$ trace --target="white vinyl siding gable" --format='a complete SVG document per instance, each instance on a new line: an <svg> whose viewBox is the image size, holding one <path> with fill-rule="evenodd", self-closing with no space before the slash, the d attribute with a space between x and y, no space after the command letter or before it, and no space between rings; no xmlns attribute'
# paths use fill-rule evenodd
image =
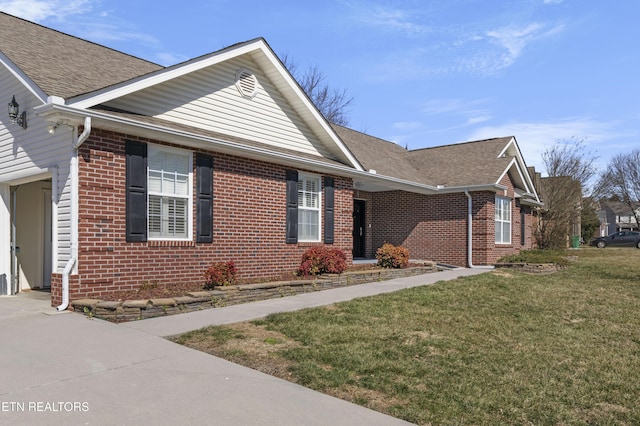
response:
<svg viewBox="0 0 640 426"><path fill-rule="evenodd" d="M57 255L53 265L54 272L62 271L71 256L71 188L70 165L72 150L73 132L69 126L61 126L53 136L46 131L49 123L34 113L33 108L43 103L29 92L25 88L5 67L0 67L0 92L8 96L2 113L6 119L0 125L0 181L14 186L16 179L23 182L32 179L43 179L45 175L57 182L57 187L52 188L55 204L55 213L56 223L51 223L55 230ZM7 104L14 93L21 112L26 110L28 127L24 129L18 125L9 123L7 112Z"/></svg>
<svg viewBox="0 0 640 426"><path fill-rule="evenodd" d="M149 239L174 239L185 240L191 237L191 216L192 158L190 153L182 151L167 150L149 146L148 172L147 176L148 182L148 231Z"/></svg>
<svg viewBox="0 0 640 426"><path fill-rule="evenodd" d="M276 147L312 155L334 158L328 150L261 70L260 66L248 56L242 56L192 73L181 77L109 102L107 106L129 111L228 135L268 144ZM236 85L238 72L241 68L254 74L256 84L255 95L250 97L243 96Z"/></svg>
<svg viewBox="0 0 640 426"><path fill-rule="evenodd" d="M503 197L497 196L495 198L495 244L511 244L511 199Z"/></svg>

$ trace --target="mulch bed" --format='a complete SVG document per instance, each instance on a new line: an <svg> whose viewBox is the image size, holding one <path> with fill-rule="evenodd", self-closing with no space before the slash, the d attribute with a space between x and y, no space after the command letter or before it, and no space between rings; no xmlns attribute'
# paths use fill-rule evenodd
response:
<svg viewBox="0 0 640 426"><path fill-rule="evenodd" d="M203 285L196 283L176 283L169 285L165 285L153 283L142 284L139 289L112 293L107 297L102 298L102 300L109 301L120 301L129 300L148 299L171 298L183 296L190 292L206 290ZM238 280L238 284L247 284L262 283L276 281L288 281L308 279L310 277L299 276L291 273L269 279L255 280ZM344 272L383 269L379 267L374 263L369 264L358 264L350 267ZM409 267L418 266L424 266L421 264L410 264Z"/></svg>

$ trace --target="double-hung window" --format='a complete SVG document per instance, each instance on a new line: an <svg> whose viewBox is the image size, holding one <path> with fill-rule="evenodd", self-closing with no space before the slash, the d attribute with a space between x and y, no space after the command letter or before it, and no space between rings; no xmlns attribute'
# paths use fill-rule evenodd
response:
<svg viewBox="0 0 640 426"><path fill-rule="evenodd" d="M191 234L191 215L192 161L191 154L185 151L149 146L148 167L148 234L150 239L188 239Z"/></svg>
<svg viewBox="0 0 640 426"><path fill-rule="evenodd" d="M500 244L511 244L511 199L505 197L497 196L495 198L495 243Z"/></svg>
<svg viewBox="0 0 640 426"><path fill-rule="evenodd" d="M297 186L298 194L298 241L317 242L321 240L321 178L318 176L303 174L299 174Z"/></svg>

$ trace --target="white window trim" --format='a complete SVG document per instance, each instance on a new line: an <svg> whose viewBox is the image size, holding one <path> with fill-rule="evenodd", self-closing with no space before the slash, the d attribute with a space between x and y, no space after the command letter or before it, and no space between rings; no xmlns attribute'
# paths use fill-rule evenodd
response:
<svg viewBox="0 0 640 426"><path fill-rule="evenodd" d="M149 195L163 195L161 194L154 194L149 190L147 190L147 209L146 213L147 217L147 233L149 241L193 241L193 156L193 152L186 150L160 145L148 144L148 159L156 152L167 152L179 155L184 155L188 156L189 169L187 203L187 238L165 237L152 237L149 228ZM147 185L149 185L149 167L147 163Z"/></svg>
<svg viewBox="0 0 640 426"><path fill-rule="evenodd" d="M322 197L323 193L322 186L322 177L318 175L306 173L302 173L298 172L298 182L306 180L316 180L318 183L318 208L312 208L304 207L300 205L297 207L299 210L316 211L318 212L318 233L315 239L306 239L300 238L300 225L298 222L298 241L303 243L316 242L321 242L323 217L322 219L322 210L323 202Z"/></svg>
<svg viewBox="0 0 640 426"><path fill-rule="evenodd" d="M508 220L499 219L495 218L495 224L496 230L499 224L502 231L504 230L501 224L509 223L508 241L505 241L505 235L501 231L502 240L500 241L495 240L495 244L504 245L510 245L512 242L512 228L513 224L512 217L512 199L507 197L496 195L495 200L495 208L497 211L499 202L500 202L501 206L501 210L504 205L503 202L506 201L509 208Z"/></svg>

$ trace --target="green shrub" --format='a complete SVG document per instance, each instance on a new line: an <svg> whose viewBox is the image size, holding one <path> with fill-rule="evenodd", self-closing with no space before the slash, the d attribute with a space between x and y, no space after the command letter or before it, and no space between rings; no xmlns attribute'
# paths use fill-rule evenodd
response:
<svg viewBox="0 0 640 426"><path fill-rule="evenodd" d="M335 248L331 248L323 246L318 246L307 249L303 255L302 258L301 264L298 270L298 275L307 276L316 275L324 273L341 273L347 268L346 261L346 255L342 250Z"/></svg>
<svg viewBox="0 0 640 426"><path fill-rule="evenodd" d="M409 262L409 250L400 246L396 246L386 243L376 251L377 265L386 268L404 268L408 266Z"/></svg>
<svg viewBox="0 0 640 426"><path fill-rule="evenodd" d="M522 250L520 253L503 257L498 259L497 263L536 263L540 264L545 263L553 263L558 265L565 266L569 263L566 257L566 252L563 250L539 249L534 249L532 250Z"/></svg>
<svg viewBox="0 0 640 426"><path fill-rule="evenodd" d="M212 264L205 272L205 288L212 288L216 286L234 285L236 282L236 269L235 264L232 260L227 262L220 262Z"/></svg>

